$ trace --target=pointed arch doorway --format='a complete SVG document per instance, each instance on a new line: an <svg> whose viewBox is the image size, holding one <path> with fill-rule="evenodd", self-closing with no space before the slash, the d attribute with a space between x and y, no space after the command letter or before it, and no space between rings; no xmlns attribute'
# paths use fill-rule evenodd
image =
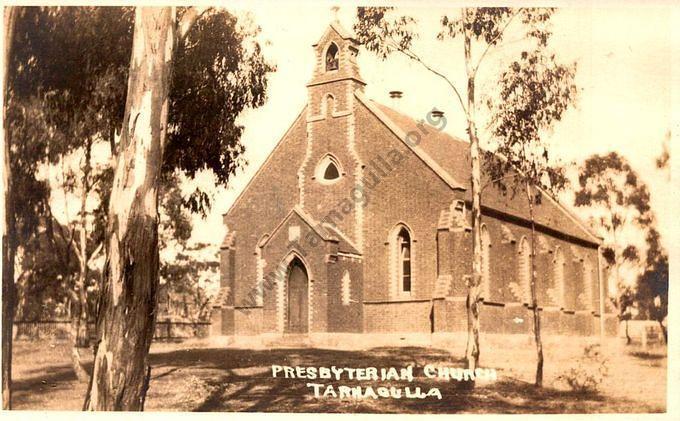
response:
<svg viewBox="0 0 680 421"><path fill-rule="evenodd" d="M302 261L296 256L291 262L288 268L287 287L287 315L284 333L308 333L308 273Z"/></svg>

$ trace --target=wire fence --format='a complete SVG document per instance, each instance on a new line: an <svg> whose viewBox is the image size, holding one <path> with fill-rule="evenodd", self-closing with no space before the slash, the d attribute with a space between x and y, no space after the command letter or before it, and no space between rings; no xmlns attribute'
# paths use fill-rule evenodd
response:
<svg viewBox="0 0 680 421"><path fill-rule="evenodd" d="M16 320L14 323L14 340L65 339L71 338L72 324L71 320ZM154 335L154 340L161 341L170 341L179 340L197 337L204 337L209 336L210 322L203 322L167 320L157 320ZM96 332L94 320L88 323L88 334L92 340L96 337Z"/></svg>

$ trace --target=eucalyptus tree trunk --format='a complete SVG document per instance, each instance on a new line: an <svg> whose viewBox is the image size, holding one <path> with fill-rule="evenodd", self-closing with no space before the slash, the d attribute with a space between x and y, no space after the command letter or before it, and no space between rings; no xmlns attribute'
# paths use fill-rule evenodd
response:
<svg viewBox="0 0 680 421"><path fill-rule="evenodd" d="M615 281L617 288L620 286L620 263L618 245L617 233L614 227L611 232L614 240L614 268ZM624 314L623 309L622 297L620 293L617 300L618 304L619 316L619 321L623 320L624 324L624 328L626 340L626 345L631 345L632 339L629 334L629 328L628 317Z"/></svg>
<svg viewBox="0 0 680 421"><path fill-rule="evenodd" d="M544 363L543 350L541 335L541 324L540 315L538 307L536 287L536 267L535 263L536 249L535 245L536 239L534 213L534 200L530 185L527 181L526 186L526 191L528 203L531 226L531 252L530 257L531 275L530 280L531 304L533 315L533 331L537 355L537 361L535 377L535 385L542 388L543 380L543 367Z"/></svg>
<svg viewBox="0 0 680 421"><path fill-rule="evenodd" d="M106 237L106 258L98 306L96 349L91 380L84 406L86 410L143 410L150 371L147 360L155 323L156 294L159 282L158 224L158 181L160 175L168 115L168 101L175 43L175 17L174 8L141 7L136 10L126 105L109 208Z"/></svg>
<svg viewBox="0 0 680 421"><path fill-rule="evenodd" d="M87 381L89 377L87 373L82 366L79 349L89 347L88 326L87 297L86 283L88 272L87 233L86 227L87 221L87 198L90 190L89 179L91 168L91 153L92 141L88 139L85 146L85 152L83 172L83 187L81 192L80 215L80 226L78 242L78 255L79 269L75 284L75 302L77 305L77 311L72 314L72 335L73 339L72 350L72 364L78 380L83 381Z"/></svg>
<svg viewBox="0 0 680 421"><path fill-rule="evenodd" d="M472 276L467 286L468 290L466 303L467 311L468 332L466 352L467 367L472 370L478 368L480 351L479 346L479 336L480 326L479 315L481 306L480 299L482 272L481 225L481 172L479 148L479 142L475 120L475 79L471 56L471 37L467 29L464 32L464 50L467 78L467 115L468 133L470 141L471 171L472 217L473 254L472 267ZM463 18L465 21L466 10L463 10Z"/></svg>
<svg viewBox="0 0 680 421"><path fill-rule="evenodd" d="M11 371L13 326L15 306L14 261L16 251L13 200L11 186L11 162L10 155L11 151L6 112L7 103L9 64L13 39L15 23L19 7L4 7L5 40L3 73L4 81L3 91L4 95L4 118L3 175L4 215L2 238L3 261L2 266L2 366L2 382L3 410L11 409Z"/></svg>

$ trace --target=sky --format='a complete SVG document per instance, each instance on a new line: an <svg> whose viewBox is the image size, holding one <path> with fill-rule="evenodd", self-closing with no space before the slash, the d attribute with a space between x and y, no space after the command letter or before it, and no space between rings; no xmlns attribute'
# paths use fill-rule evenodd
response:
<svg viewBox="0 0 680 421"><path fill-rule="evenodd" d="M671 35L671 14L667 8L561 8L553 19L553 45L558 58L565 62L576 61L578 67L576 81L580 94L576 106L568 111L549 136L553 156L565 162L581 162L592 154L616 151L626 157L650 188L654 207L665 243L669 233L677 224L672 217L669 175L655 169L655 160L662 150L662 141L671 129L671 51L680 51L679 39ZM221 222L221 218L291 124L306 102L306 84L311 78L314 57L312 47L335 16L327 4L302 7L280 7L272 14L270 2L247 8L256 23L261 26L265 55L277 65L277 72L270 75L269 99L263 107L245 113L239 121L245 126L242 142L246 147L247 167L231 180L228 190L220 189L216 192L214 209L206 220L196 220L194 239L218 244L226 232ZM448 120L446 129L449 133L465 138L465 123L461 111L444 82L415 63L403 57L393 56L383 62L363 49L359 55L360 72L367 83L365 90L368 97L389 105L388 91L397 89L405 92L399 108L414 117L422 116L433 107L444 110ZM443 10L416 7L399 10L418 19L421 36L413 49L427 62L446 73L458 86L464 86L464 65L462 61L462 49L457 41L442 43L434 39ZM513 38L508 36L508 45L487 57L480 77L487 80L478 91L488 89L500 64L513 54ZM352 29L354 8L342 7L336 16L345 28ZM198 181L205 184L209 176Z"/></svg>
<svg viewBox="0 0 680 421"><path fill-rule="evenodd" d="M679 83L672 73L672 51L680 51L680 37L673 33L671 10L657 7L595 8L560 8L553 18L553 36L551 43L560 62L577 62L576 83L579 89L578 101L549 134L552 157L565 163L582 161L593 154L615 151L623 155L650 188L652 204L664 244L668 247L670 232L678 232L669 173L657 171L654 160L661 154L663 138L671 131L678 133L678 126L671 128L673 93L671 87ZM230 180L228 188L214 189L214 207L205 220L195 216L192 241L219 246L226 233L222 217L303 108L307 99L305 84L311 79L314 62L313 44L321 37L331 20L337 18L344 27L351 30L355 12L354 7L344 6L335 15L329 3L272 2L238 3L230 11L244 17L248 15L261 29L260 39L265 56L278 67L269 77L268 101L261 108L245 112L237 119L245 128L241 141L245 146L248 165ZM362 48L358 58L362 76L367 83L365 92L368 97L389 106L389 90L400 90L405 93L398 108L418 119L434 107L444 111L447 118L446 132L465 139L465 122L461 110L444 81L412 61L400 56L392 56L383 62ZM416 17L420 36L412 49L427 63L445 73L457 86L464 87L465 72L460 41L439 42L435 39L441 16L446 13L457 14L458 10L439 9L435 6L402 8L395 12ZM511 27L501 47L487 55L481 69L477 92L493 92L495 78L499 69L517 52L519 33ZM187 195L197 185L213 190L210 174L200 174L198 179L184 184ZM563 201L569 204L572 199L566 194Z"/></svg>

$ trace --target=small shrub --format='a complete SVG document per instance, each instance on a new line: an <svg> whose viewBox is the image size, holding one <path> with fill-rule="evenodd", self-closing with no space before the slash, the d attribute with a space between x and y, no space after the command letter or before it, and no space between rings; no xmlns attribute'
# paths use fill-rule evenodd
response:
<svg viewBox="0 0 680 421"><path fill-rule="evenodd" d="M573 365L557 377L557 380L565 383L573 391L579 393L593 393L598 392L600 385L608 374L607 359L602 356L600 349L599 344L593 344L585 347L583 355L575 360Z"/></svg>

